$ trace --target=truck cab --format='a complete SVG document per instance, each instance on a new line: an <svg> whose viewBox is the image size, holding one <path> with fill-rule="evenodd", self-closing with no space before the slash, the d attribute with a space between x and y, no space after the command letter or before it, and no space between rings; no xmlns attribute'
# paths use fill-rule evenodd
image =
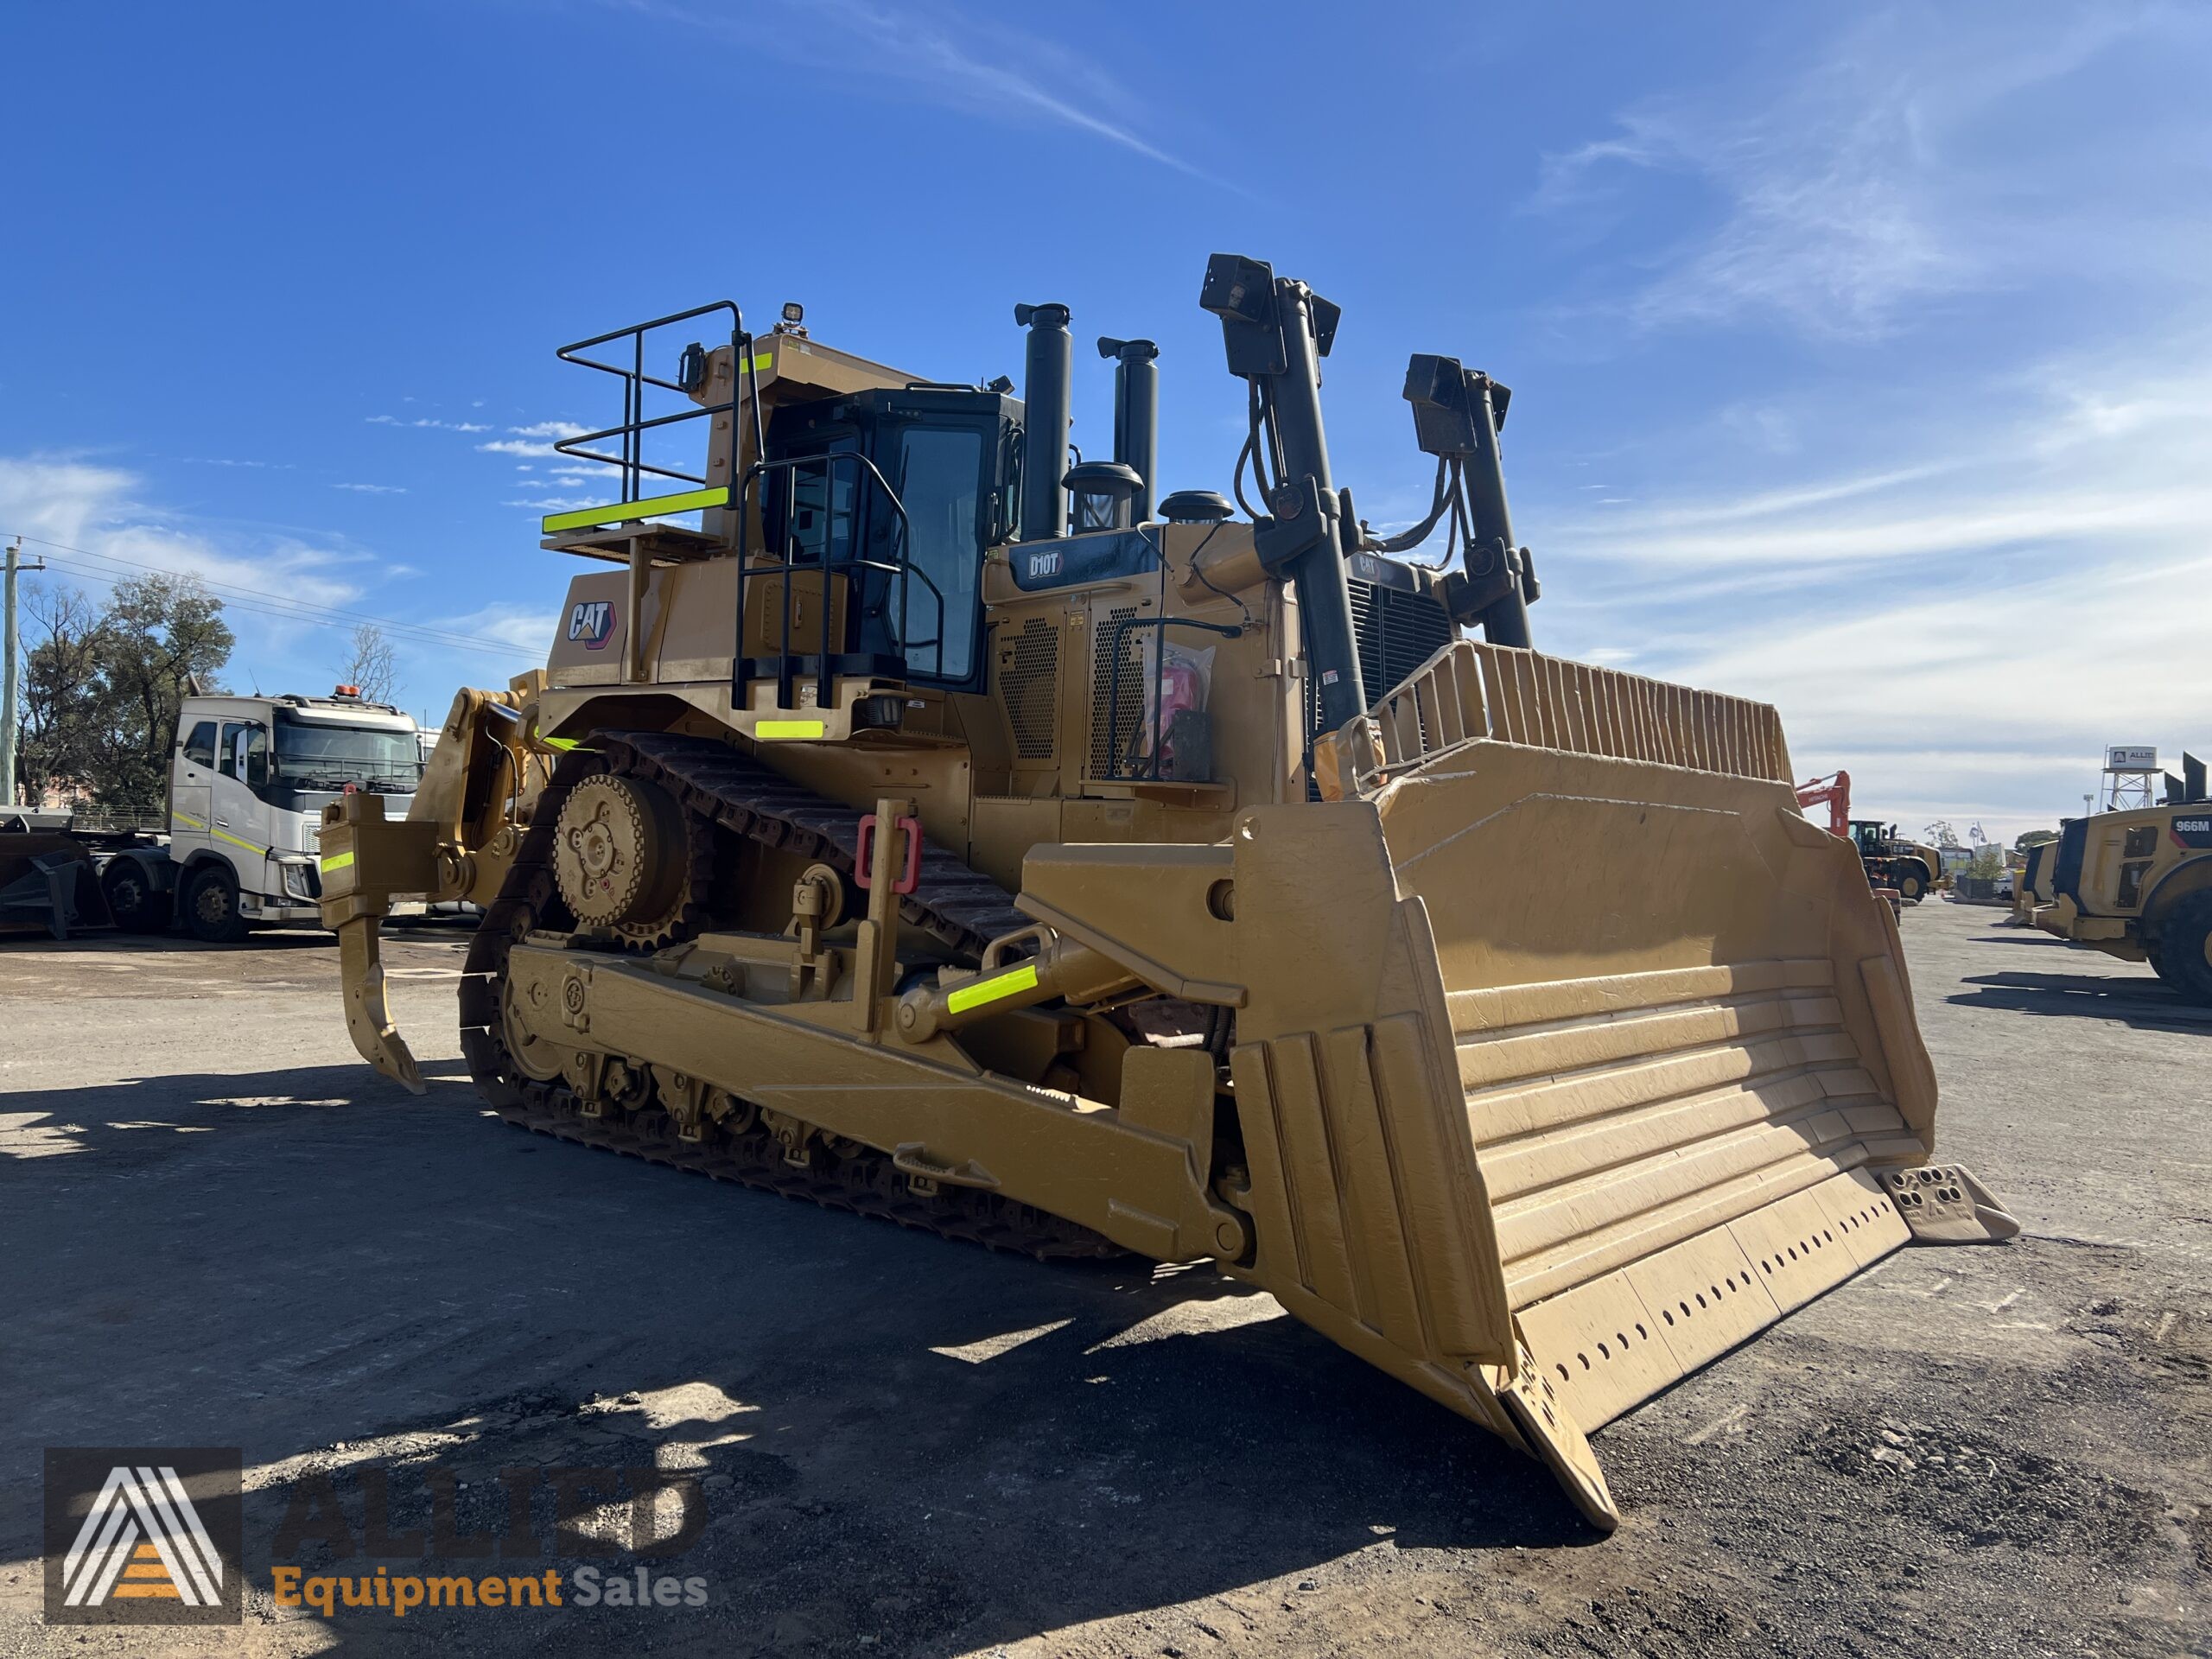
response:
<svg viewBox="0 0 2212 1659"><path fill-rule="evenodd" d="M394 817L406 815L423 767L416 723L394 706L367 702L352 687L340 687L328 697L193 696L181 704L170 769L168 846L130 849L111 862L105 886L119 925L141 930L158 927L175 912L194 935L210 943L237 943L255 924L320 924L316 832L323 806L349 791L378 794Z"/></svg>

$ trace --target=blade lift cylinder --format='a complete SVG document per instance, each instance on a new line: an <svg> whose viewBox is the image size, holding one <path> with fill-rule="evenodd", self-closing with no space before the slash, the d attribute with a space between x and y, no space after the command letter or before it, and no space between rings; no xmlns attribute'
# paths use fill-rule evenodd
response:
<svg viewBox="0 0 2212 1659"><path fill-rule="evenodd" d="M1308 668L1319 701L1324 730L1333 731L1366 711L1344 557L1339 499L1332 481L1319 396L1319 361L1332 346L1341 312L1300 282L1275 276L1270 264L1231 254L1215 254L1209 262L1200 306L1221 318L1230 371L1251 383L1255 391L1255 464L1269 480L1267 518L1255 528L1254 544L1264 565L1287 573L1296 590Z"/></svg>

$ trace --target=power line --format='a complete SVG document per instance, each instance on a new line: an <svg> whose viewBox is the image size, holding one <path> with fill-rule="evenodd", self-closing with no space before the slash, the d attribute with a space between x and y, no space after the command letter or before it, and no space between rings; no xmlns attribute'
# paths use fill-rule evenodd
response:
<svg viewBox="0 0 2212 1659"><path fill-rule="evenodd" d="M532 654L519 648L497 645L475 636L327 606L213 579L197 572L150 564L27 536L25 539L100 563L161 575L186 577L245 601L239 607L276 617L323 626L368 622L423 644L519 655ZM70 565L57 560L56 564L79 574L112 582L114 572Z"/></svg>
<svg viewBox="0 0 2212 1659"><path fill-rule="evenodd" d="M404 643L508 658L531 657L536 654L522 647L505 645L466 637L442 637L415 632L404 625L388 624L370 617L361 620L384 629ZM226 594L222 599L224 608L320 629L341 630L354 625L344 620L310 615ZM118 574L48 556L50 569L111 583L118 579Z"/></svg>
<svg viewBox="0 0 2212 1659"><path fill-rule="evenodd" d="M533 657L537 653L527 648L501 644L477 636L315 603L211 578L198 572L149 564L24 534L20 539L82 558L152 574L189 578L226 596L226 602L251 613L322 627L337 627L367 622L413 643L509 657ZM54 568L111 583L118 578L115 571L52 559Z"/></svg>

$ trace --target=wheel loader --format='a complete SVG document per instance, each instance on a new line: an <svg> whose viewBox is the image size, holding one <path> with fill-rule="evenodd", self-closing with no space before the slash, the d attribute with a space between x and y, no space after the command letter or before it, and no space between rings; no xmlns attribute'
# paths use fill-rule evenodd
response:
<svg viewBox="0 0 2212 1659"><path fill-rule="evenodd" d="M1859 849L1872 886L1896 890L1904 904L1917 904L1936 888L1942 877L1942 855L1936 848L1902 837L1896 824L1873 820L1850 820L1850 835Z"/></svg>
<svg viewBox="0 0 2212 1659"><path fill-rule="evenodd" d="M2063 822L2057 842L2031 849L2031 864L2022 878L2035 927L2128 961L2147 962L2172 990L2190 1001L2212 1006L2212 798L2204 763L2189 753L2180 780L2169 776L2165 803L2113 811Z"/></svg>
<svg viewBox="0 0 2212 1659"><path fill-rule="evenodd" d="M559 354L620 385L622 420L565 444L620 471L621 500L547 517L543 546L593 563L570 580L546 666L500 690L461 691L404 820L359 793L326 813L320 869L354 1041L379 1071L422 1088L385 1002L377 924L396 897L483 906L460 993L462 1049L480 1093L512 1124L1013 1251L1215 1262L1319 1332L1544 1463L1596 1525L1618 1518L1586 1434L1908 1242L2000 1238L2014 1224L1963 1170L1930 1165L1936 1093L1894 925L1852 849L1799 813L1780 721L1762 704L1538 654L1529 634L1536 573L1508 514L1498 447L1509 389L1447 355L1415 355L1403 391L1436 484L1424 518L1395 535L1371 530L1332 474L1319 390L1339 310L1262 261L1222 254L1202 283L1248 416L1230 491L1160 490L1155 347L1115 338L1115 457L1069 465L1072 342L1067 307L1024 304L1025 384L947 385L815 340L798 307L758 335L728 302L575 343ZM1441 529L1442 559L1408 557Z"/></svg>

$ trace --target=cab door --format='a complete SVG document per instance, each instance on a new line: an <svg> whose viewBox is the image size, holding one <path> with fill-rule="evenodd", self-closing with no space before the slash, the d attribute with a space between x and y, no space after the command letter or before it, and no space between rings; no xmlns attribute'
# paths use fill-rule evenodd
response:
<svg viewBox="0 0 2212 1659"><path fill-rule="evenodd" d="M253 791L251 775L257 735L262 729L256 721L225 721L221 724L217 766L211 779L209 826L217 848L236 868L241 890L257 893L269 891L263 868L269 848L267 810Z"/></svg>
<svg viewBox="0 0 2212 1659"><path fill-rule="evenodd" d="M200 720L185 729L171 772L171 819L172 855L180 864L193 853L213 845L210 827L212 787L215 773L219 724L214 720Z"/></svg>

